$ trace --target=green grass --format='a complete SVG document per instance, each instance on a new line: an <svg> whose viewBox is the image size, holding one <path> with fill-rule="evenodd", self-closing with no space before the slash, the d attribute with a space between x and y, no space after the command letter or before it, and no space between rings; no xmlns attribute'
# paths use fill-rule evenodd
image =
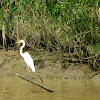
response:
<svg viewBox="0 0 100 100"><path fill-rule="evenodd" d="M5 0L1 2L0 15L0 21L2 26L2 23L5 23L6 30L6 34L12 38L15 38L17 41L17 38L25 40L27 44L28 44L33 47L35 47L39 49L44 49L48 51L61 51L68 52L67 49L69 49L68 46L72 46L72 50L75 47L80 48L75 51L75 52L80 54L78 55L85 55L85 53L81 53L85 50L81 50L80 46L82 46L85 48L86 45L89 49L93 48L92 54L96 54L99 50L100 34L100 14L98 14L98 10L100 5L100 2L96 0L97 1L84 0L86 1L80 0L70 1L66 0L58 1L55 0L51 2L50 0L46 1L42 1L38 0L37 1L31 0L25 0L27 1L21 0L17 1L13 0L9 2L9 0ZM2 6L4 2L5 6ZM17 37L16 39L16 35L18 35ZM18 21L18 26L17 24ZM89 53L88 49L87 50Z"/></svg>

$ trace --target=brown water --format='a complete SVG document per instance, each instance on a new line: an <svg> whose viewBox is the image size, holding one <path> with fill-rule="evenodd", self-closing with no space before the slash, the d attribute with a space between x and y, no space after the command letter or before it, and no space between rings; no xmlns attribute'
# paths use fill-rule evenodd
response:
<svg viewBox="0 0 100 100"><path fill-rule="evenodd" d="M16 76L17 77L0 77L0 100L100 100L100 80L82 80L68 79L64 80L56 79L44 79L44 81L43 86L44 86L52 90L54 90L54 92L49 92L33 84L21 79L20 78ZM41 83L39 79L34 79L33 81L40 84Z"/></svg>

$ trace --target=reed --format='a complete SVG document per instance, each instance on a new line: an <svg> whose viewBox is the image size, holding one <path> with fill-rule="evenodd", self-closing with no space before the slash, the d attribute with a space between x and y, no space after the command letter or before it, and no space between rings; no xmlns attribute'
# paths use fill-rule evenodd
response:
<svg viewBox="0 0 100 100"><path fill-rule="evenodd" d="M1 1L0 13L1 25L4 21L7 32L5 33L10 37L16 39L14 40L24 39L28 45L32 47L32 48L36 48L46 50L51 52L54 51L60 51L68 53L74 53L78 54L80 58L85 57L87 57L91 55L96 55L94 54L100 53L100 50L98 49L100 46L100 10L99 5L100 7L100 1L97 0L93 1L88 0L84 1L83 0L73 1L69 2L68 0L63 0L62 2L59 0L49 1L51 0L42 0L44 1L36 0L5 0ZM5 11L5 8L7 12L5 17L5 14L3 11Z"/></svg>

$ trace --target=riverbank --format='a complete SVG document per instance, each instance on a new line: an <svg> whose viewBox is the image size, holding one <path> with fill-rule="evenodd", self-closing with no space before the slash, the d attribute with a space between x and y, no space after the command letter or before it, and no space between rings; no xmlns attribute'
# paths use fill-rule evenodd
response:
<svg viewBox="0 0 100 100"><path fill-rule="evenodd" d="M35 73L27 73L26 77L27 76L30 76L32 78L39 78L39 74L41 77L41 78L45 78L54 79L54 78L59 79L79 79L88 78L95 74L97 72L92 71L90 67L86 64L75 63L63 62L62 59L62 53L58 52L51 53L47 52L45 52L29 51L29 52L34 60L36 71ZM11 76L15 76L17 72L18 73L23 76L24 76L27 71L26 65L23 59L20 55L18 50L11 50L7 51L3 50L0 50L0 77ZM99 74L98 75L99 77Z"/></svg>

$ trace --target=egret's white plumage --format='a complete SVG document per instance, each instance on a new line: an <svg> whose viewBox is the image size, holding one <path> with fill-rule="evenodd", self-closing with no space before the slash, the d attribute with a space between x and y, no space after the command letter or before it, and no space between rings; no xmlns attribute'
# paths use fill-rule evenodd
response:
<svg viewBox="0 0 100 100"><path fill-rule="evenodd" d="M23 44L20 49L20 54L24 59L24 60L26 63L28 67L30 67L33 72L35 72L34 62L32 58L28 52L23 53L22 51L25 46L25 44L24 40L21 40L15 43L22 43Z"/></svg>

